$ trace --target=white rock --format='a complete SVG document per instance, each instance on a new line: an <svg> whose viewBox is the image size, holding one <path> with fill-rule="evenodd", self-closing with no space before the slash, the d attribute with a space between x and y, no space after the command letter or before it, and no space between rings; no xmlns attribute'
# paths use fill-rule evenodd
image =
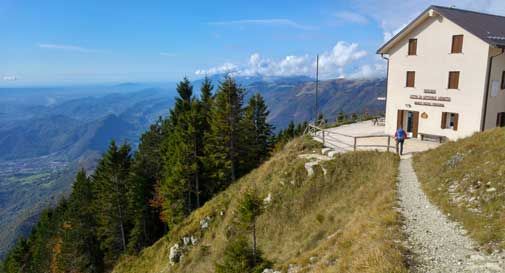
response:
<svg viewBox="0 0 505 273"><path fill-rule="evenodd" d="M493 188L489 188L485 191L488 192L495 192L496 190L496 188L492 187Z"/></svg>
<svg viewBox="0 0 505 273"><path fill-rule="evenodd" d="M208 216L204 217L201 221L200 219L200 228L203 230L207 229L209 226L211 220L212 220L210 216Z"/></svg>
<svg viewBox="0 0 505 273"><path fill-rule="evenodd" d="M265 197L263 201L264 205L267 205L271 203L272 199L272 195L273 194L269 193L266 198Z"/></svg>
<svg viewBox="0 0 505 273"><path fill-rule="evenodd" d="M281 271L274 270L269 268L265 269L261 272L264 273L281 273Z"/></svg>
<svg viewBox="0 0 505 273"><path fill-rule="evenodd" d="M321 150L321 154L326 155L329 151L333 150L330 148L324 148Z"/></svg>
<svg viewBox="0 0 505 273"><path fill-rule="evenodd" d="M188 236L183 237L182 239L184 246L188 246L191 242L191 238Z"/></svg>
<svg viewBox="0 0 505 273"><path fill-rule="evenodd" d="M294 264L290 264L288 265L288 269L287 273L298 273L301 269L302 268L298 265Z"/></svg>
<svg viewBox="0 0 505 273"><path fill-rule="evenodd" d="M170 249L169 254L169 261L171 265L174 265L179 262L182 254L179 244L175 243Z"/></svg>
<svg viewBox="0 0 505 273"><path fill-rule="evenodd" d="M198 242L198 238L192 235L191 238L191 243L192 245L196 245Z"/></svg>

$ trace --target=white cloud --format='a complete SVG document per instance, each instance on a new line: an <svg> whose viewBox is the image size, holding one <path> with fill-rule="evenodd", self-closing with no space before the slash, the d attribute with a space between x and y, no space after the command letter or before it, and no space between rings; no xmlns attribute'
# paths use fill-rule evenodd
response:
<svg viewBox="0 0 505 273"><path fill-rule="evenodd" d="M196 75L202 75L200 76L206 75L225 74L231 73L235 73L236 72L238 68L235 64L230 63L226 63L220 66L211 68L206 70L200 69L195 72Z"/></svg>
<svg viewBox="0 0 505 273"><path fill-rule="evenodd" d="M161 55L159 56L169 57L173 57L177 56L175 53L163 52L158 53Z"/></svg>
<svg viewBox="0 0 505 273"><path fill-rule="evenodd" d="M358 24L366 24L368 23L368 19L364 16L358 13L353 12L349 11L340 11L335 14L335 17L340 21L344 22L348 22Z"/></svg>
<svg viewBox="0 0 505 273"><path fill-rule="evenodd" d="M254 53L249 58L248 62L243 65L239 65L231 63L226 63L220 66L214 67L207 69L200 69L195 72L198 75L209 75L227 73L236 76L252 76L256 75L269 76L296 76L300 75L315 76L316 60L315 56L305 55L289 55L277 60L262 57L259 53ZM339 41L332 49L321 54L319 60L319 70L321 78L326 78L345 77L345 71L349 70L349 66L356 61L363 59L367 55L366 51L359 48L358 44Z"/></svg>
<svg viewBox="0 0 505 273"><path fill-rule="evenodd" d="M467 9L501 15L505 15L505 1L501 0L482 0L478 1L472 0L418 0L414 1L396 0L384 0L380 1L372 0L353 0L353 9L357 10L360 14L363 14L372 19L380 24L383 31L385 39L390 38L431 5L452 6L463 9Z"/></svg>
<svg viewBox="0 0 505 273"><path fill-rule="evenodd" d="M15 81L19 79L15 76L11 75L5 75L7 76L3 76L2 79L5 81Z"/></svg>
<svg viewBox="0 0 505 273"><path fill-rule="evenodd" d="M301 24L289 19L271 18L273 19L249 19L237 20L225 21L209 22L206 24L218 26L235 25L259 25L280 26L284 26L304 30L308 30L315 29L315 27Z"/></svg>
<svg viewBox="0 0 505 273"><path fill-rule="evenodd" d="M57 50L70 51L77 52L88 53L99 52L99 50L92 49L86 48L79 46L74 45L58 44L53 44L42 43L38 44L39 49L40 48Z"/></svg>
<svg viewBox="0 0 505 273"><path fill-rule="evenodd" d="M362 65L359 69L350 75L349 78L355 79L359 79L376 78L381 77L385 75L386 67L386 65L382 62L378 62L374 64L366 64Z"/></svg>

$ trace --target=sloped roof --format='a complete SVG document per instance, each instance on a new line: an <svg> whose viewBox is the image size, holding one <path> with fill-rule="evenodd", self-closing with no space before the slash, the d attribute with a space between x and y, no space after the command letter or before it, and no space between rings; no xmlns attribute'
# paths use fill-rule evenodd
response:
<svg viewBox="0 0 505 273"><path fill-rule="evenodd" d="M432 5L427 9L418 17L382 46L376 53L385 53L384 49L388 48L398 38L414 28L415 28L415 23L429 16L430 9L432 10L468 31L492 46L499 47L505 47L505 16L501 16L466 10Z"/></svg>

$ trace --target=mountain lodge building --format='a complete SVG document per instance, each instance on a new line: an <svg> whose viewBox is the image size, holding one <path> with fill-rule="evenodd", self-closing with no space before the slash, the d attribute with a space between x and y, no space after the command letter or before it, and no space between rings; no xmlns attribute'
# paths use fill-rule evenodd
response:
<svg viewBox="0 0 505 273"><path fill-rule="evenodd" d="M385 128L387 134L393 134L399 126L403 127L411 137L438 136L450 139L456 139L469 136L476 132L505 125L505 17L458 9L436 6L431 6L380 48L377 53L388 60L388 68Z"/></svg>

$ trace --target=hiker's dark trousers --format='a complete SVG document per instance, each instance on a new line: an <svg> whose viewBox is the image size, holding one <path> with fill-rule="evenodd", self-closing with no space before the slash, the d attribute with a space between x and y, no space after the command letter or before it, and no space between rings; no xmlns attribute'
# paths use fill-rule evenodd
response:
<svg viewBox="0 0 505 273"><path fill-rule="evenodd" d="M400 140L397 140L396 151L398 155L398 152L401 156L403 153L403 151L404 139Z"/></svg>

